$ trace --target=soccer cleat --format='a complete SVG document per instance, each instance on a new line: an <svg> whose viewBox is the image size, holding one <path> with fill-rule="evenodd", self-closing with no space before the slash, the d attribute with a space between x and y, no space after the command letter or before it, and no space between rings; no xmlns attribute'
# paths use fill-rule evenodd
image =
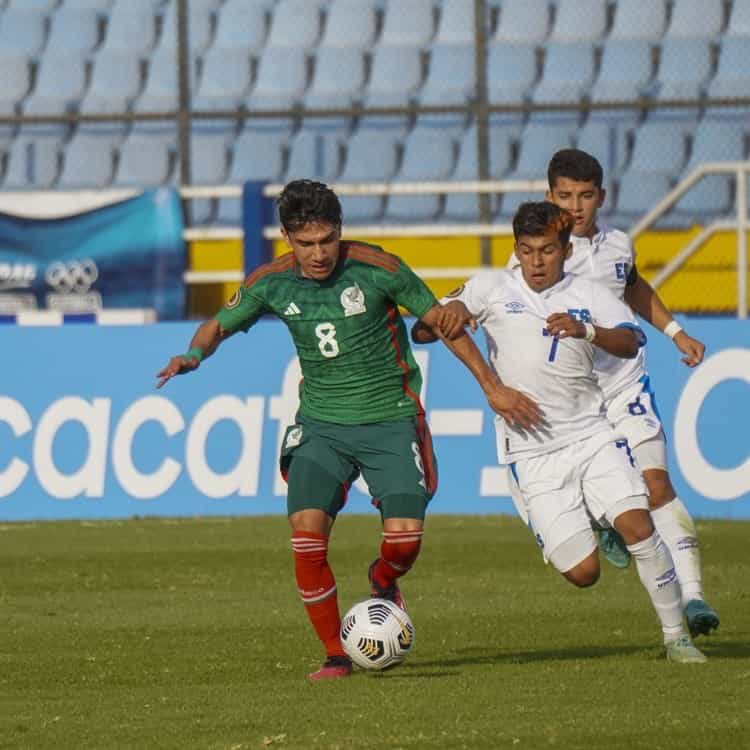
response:
<svg viewBox="0 0 750 750"><path fill-rule="evenodd" d="M308 675L308 680L313 681L332 679L336 679L352 675L352 662L347 656L329 656L320 669Z"/></svg>
<svg viewBox="0 0 750 750"><path fill-rule="evenodd" d="M613 566L620 569L624 569L629 566L631 559L631 555L624 541L618 532L613 528L604 528L596 532L599 546L605 558Z"/></svg>
<svg viewBox="0 0 750 750"><path fill-rule="evenodd" d="M685 608L685 614L690 634L693 638L701 634L708 635L713 630L717 629L720 623L720 619L717 613L702 599L692 599L687 604Z"/></svg>
<svg viewBox="0 0 750 750"><path fill-rule="evenodd" d="M667 660L676 663L690 664L691 663L703 663L707 661L707 657L699 650L694 646L689 636L685 635L679 639L670 643L666 644L666 652Z"/></svg>
<svg viewBox="0 0 750 750"><path fill-rule="evenodd" d="M378 585L373 579L373 570L378 561L377 559L369 566L368 573L368 578L371 588L371 597L385 599L390 601L406 612L407 610L404 598L396 581L390 587L384 588Z"/></svg>

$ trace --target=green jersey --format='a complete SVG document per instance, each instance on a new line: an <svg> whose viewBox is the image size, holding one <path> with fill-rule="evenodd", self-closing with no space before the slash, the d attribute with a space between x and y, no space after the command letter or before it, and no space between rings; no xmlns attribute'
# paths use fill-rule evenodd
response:
<svg viewBox="0 0 750 750"><path fill-rule="evenodd" d="M291 333L300 361L303 378L300 390L300 414L317 420L345 424L364 424L407 417L423 412L419 397L422 379L410 347L406 329L397 306L401 306L420 318L436 303L434 295L403 261L375 246L352 242L341 242L339 259L333 272L326 280L318 281L301 276L292 252L255 270L216 316L221 328L229 332L247 331L262 314L272 314L282 319Z"/></svg>

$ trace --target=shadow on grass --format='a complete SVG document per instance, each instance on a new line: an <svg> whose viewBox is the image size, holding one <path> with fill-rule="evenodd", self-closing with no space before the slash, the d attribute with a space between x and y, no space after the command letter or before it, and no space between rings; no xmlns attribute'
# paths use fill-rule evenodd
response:
<svg viewBox="0 0 750 750"><path fill-rule="evenodd" d="M708 657L712 657L732 659L743 659L750 658L750 642L737 640L723 640L720 635L715 635L708 638L700 637L695 640L696 646L702 650Z"/></svg>

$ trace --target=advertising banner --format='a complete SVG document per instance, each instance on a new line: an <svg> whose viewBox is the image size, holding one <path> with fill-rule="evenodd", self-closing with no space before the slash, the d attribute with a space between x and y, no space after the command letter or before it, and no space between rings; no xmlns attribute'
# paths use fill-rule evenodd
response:
<svg viewBox="0 0 750 750"><path fill-rule="evenodd" d="M247 334L232 337L194 373L173 379L161 391L154 390L155 374L175 354L185 350L196 326L186 323L117 327L72 324L56 328L0 327L0 520L285 513L285 486L276 468L280 438L296 412L299 369L286 329L279 321L262 321ZM696 517L750 518L750 324L742 320L689 320L689 331L708 345L705 363L693 371L683 365L672 342L652 330L648 346L650 376L669 441L670 473L679 494ZM431 513L512 513L505 468L496 464L493 418L475 381L441 343L416 349L424 376L423 395L438 457L440 484ZM350 492L348 512L372 512L366 487L360 481Z"/></svg>
<svg viewBox="0 0 750 750"><path fill-rule="evenodd" d="M152 308L162 320L182 318L185 306L183 222L179 196L174 189L157 189L83 212L48 218L0 213L0 315L41 308L67 313L90 312L103 308Z"/></svg>

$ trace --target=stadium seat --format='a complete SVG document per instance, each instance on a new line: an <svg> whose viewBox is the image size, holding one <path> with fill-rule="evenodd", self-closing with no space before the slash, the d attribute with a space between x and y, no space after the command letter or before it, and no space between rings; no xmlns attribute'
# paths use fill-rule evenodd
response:
<svg viewBox="0 0 750 750"><path fill-rule="evenodd" d="M613 223L619 226L626 227L630 226L635 220L649 211L673 188L674 180L669 175L661 172L642 172L633 170L625 173L620 179L617 194L617 211Z"/></svg>
<svg viewBox="0 0 750 750"><path fill-rule="evenodd" d="M58 56L65 55L71 58L84 59L98 46L100 39L100 19L98 13L94 10L82 10L64 6L52 16L49 33L44 54Z"/></svg>
<svg viewBox="0 0 750 750"><path fill-rule="evenodd" d="M519 104L525 101L537 77L536 51L534 46L529 44L504 44L492 43L488 49L488 99L491 104Z"/></svg>
<svg viewBox="0 0 750 750"><path fill-rule="evenodd" d="M9 57L0 59L0 112L4 115L15 115L22 101L31 88L32 78L30 63L25 57Z"/></svg>
<svg viewBox="0 0 750 750"><path fill-rule="evenodd" d="M636 101L643 96L652 77L653 64L651 46L647 41L637 40L609 41L605 46L599 74L591 89L590 95L593 102L627 102Z"/></svg>
<svg viewBox="0 0 750 750"><path fill-rule="evenodd" d="M685 162L686 152L686 141L674 122L668 121L644 122L635 133L635 140L631 157L628 167L628 171L636 171L646 173L656 173L663 172L671 176L677 175L681 170Z"/></svg>
<svg viewBox="0 0 750 750"><path fill-rule="evenodd" d="M315 64L314 77L304 99L304 105L306 109L323 108L343 108L348 107L358 100L364 87L366 68L364 54L358 47L319 47Z"/></svg>
<svg viewBox="0 0 750 750"><path fill-rule="evenodd" d="M279 47L267 47L264 51L259 63L257 79L253 88L244 103L249 110L289 109L300 102L307 86L308 76L308 61L305 50Z"/></svg>
<svg viewBox="0 0 750 750"><path fill-rule="evenodd" d="M114 153L112 143L108 138L89 133L78 131L64 148L63 165L57 185L57 189L92 189L108 187L112 183L114 164Z"/></svg>
<svg viewBox="0 0 750 750"><path fill-rule="evenodd" d="M62 114L75 108L83 97L86 89L86 63L79 59L71 58L64 54L60 55L45 54L38 69L35 87L23 106L23 113L29 115L51 115Z"/></svg>
<svg viewBox="0 0 750 750"><path fill-rule="evenodd" d="M264 45L267 34L267 24L268 13L262 5L245 2L226 3L219 12L214 41L209 54L214 50L222 50L226 52L241 52L254 55L258 54Z"/></svg>
<svg viewBox="0 0 750 750"><path fill-rule="evenodd" d="M36 58L43 48L46 40L46 26L44 16L9 8L0 15L0 59L22 56L28 58Z"/></svg>
<svg viewBox="0 0 750 750"><path fill-rule="evenodd" d="M667 11L666 0L649 0L645 2L641 0L619 0L614 6L615 16L608 40L632 40L655 41L659 40L663 34L666 26Z"/></svg>
<svg viewBox="0 0 750 750"><path fill-rule="evenodd" d="M712 71L712 56L711 45L708 40L689 38L667 38L662 44L659 67L656 78L651 87L651 92L658 101L674 99L690 99L701 100Z"/></svg>
<svg viewBox="0 0 750 750"><path fill-rule="evenodd" d="M405 182L439 181L447 180L453 172L456 154L456 144L447 132L428 127L415 127L405 141L402 164L396 179ZM386 213L386 220L401 222L405 221L434 220L440 212L440 194L405 194L389 196Z"/></svg>
<svg viewBox="0 0 750 750"><path fill-rule="evenodd" d="M126 53L132 55L145 55L152 50L156 41L156 20L153 11L147 8L137 8L127 4L117 4L110 13L106 29L106 34L98 54L110 53Z"/></svg>
<svg viewBox="0 0 750 750"><path fill-rule="evenodd" d="M191 151L191 184L200 186L221 185L226 181L229 162L229 152L227 146L227 139L224 133L216 133L201 129L200 125L193 128L190 145ZM217 200L212 198L197 198L190 201L190 220L192 225L206 225L211 223L217 211Z"/></svg>
<svg viewBox="0 0 750 750"><path fill-rule="evenodd" d="M714 39L718 37L722 30L724 19L724 0L680 0L673 4L672 14L666 32L665 39L688 38Z"/></svg>
<svg viewBox="0 0 750 750"><path fill-rule="evenodd" d="M58 3L58 0L9 0L8 7L9 10L20 10L27 13L40 15L49 13L54 10Z"/></svg>
<svg viewBox="0 0 750 750"><path fill-rule="evenodd" d="M291 144L288 165L284 179L286 181L306 177L320 180L324 182L331 182L336 178L340 170L341 164L342 143L346 140L346 132L338 129L309 128L305 126L295 137Z"/></svg>
<svg viewBox="0 0 750 750"><path fill-rule="evenodd" d="M604 171L605 185L622 171L628 159L627 144L630 133L636 126L634 121L629 122L618 118L598 118L593 112L576 136L576 147L596 157L601 164Z"/></svg>
<svg viewBox="0 0 750 750"><path fill-rule="evenodd" d="M555 22L547 42L552 43L595 42L602 38L607 28L607 0L559 0L555 17Z"/></svg>
<svg viewBox="0 0 750 750"><path fill-rule="evenodd" d="M547 37L549 29L550 11L548 0L504 0L500 8L499 20L493 38L495 42L506 43L538 44L543 42Z"/></svg>
<svg viewBox="0 0 750 750"><path fill-rule="evenodd" d="M324 32L320 44L320 49L353 47L359 50L369 49L374 42L377 31L377 17L376 12L377 0L333 0L328 10Z"/></svg>
<svg viewBox="0 0 750 750"><path fill-rule="evenodd" d="M721 98L746 97L750 87L750 73L747 62L750 57L750 37L734 37L724 39L721 46L716 74L708 86L707 93L710 98Z"/></svg>
<svg viewBox="0 0 750 750"><path fill-rule="evenodd" d="M118 162L113 185L119 187L142 188L160 186L168 183L172 177L175 161L174 150L159 139L146 135L133 132L123 143L120 149Z"/></svg>
<svg viewBox="0 0 750 750"><path fill-rule="evenodd" d="M298 51L303 50L313 50L320 36L321 4L318 0L278 0L274 7L274 11L268 38L268 46L273 47L293 48Z"/></svg>
<svg viewBox="0 0 750 750"><path fill-rule="evenodd" d="M7 167L3 183L4 189L44 189L53 188L60 170L61 152L65 129L58 128L53 132L42 132L32 135L21 132L11 144Z"/></svg>
<svg viewBox="0 0 750 750"><path fill-rule="evenodd" d="M236 109L242 100L247 96L252 84L252 66L248 52L237 48L229 50L220 48L214 45L207 52L204 57L200 79L192 101L192 107L196 110L229 110Z"/></svg>
<svg viewBox="0 0 750 750"><path fill-rule="evenodd" d="M589 42L567 44L551 43L546 46L544 64L541 79L533 91L531 98L536 103L578 103L588 91L594 77L595 65L594 48Z"/></svg>
<svg viewBox="0 0 750 750"><path fill-rule="evenodd" d="M475 40L475 21L473 7L467 7L465 0L443 0L440 9L440 15L437 32L435 37L434 44L443 45L459 45L466 46L473 45Z"/></svg>
<svg viewBox="0 0 750 750"><path fill-rule="evenodd" d="M461 105L467 104L473 97L475 89L475 50L473 46L434 45L431 52L429 70L425 83L418 95L418 100L422 106Z"/></svg>
<svg viewBox="0 0 750 750"><path fill-rule="evenodd" d="M188 34L191 53L197 55L205 51L211 42L212 28L211 11L204 6L193 7L194 3L188 3L189 12ZM177 45L177 4L171 1L167 6L162 16L162 23L161 34L157 44L157 49L166 49L175 52Z"/></svg>
<svg viewBox="0 0 750 750"><path fill-rule="evenodd" d="M366 106L406 106L417 92L422 82L422 68L419 49L411 47L391 47L381 44L375 48L369 83L366 92Z"/></svg>
<svg viewBox="0 0 750 750"><path fill-rule="evenodd" d="M113 6L115 0L74 0L75 8L79 10L93 10L99 13L107 13ZM72 3L68 3L68 5L72 5Z"/></svg>
<svg viewBox="0 0 750 750"><path fill-rule="evenodd" d="M731 7L731 11L725 32L725 37L745 37L750 36L750 5L746 2L734 2Z"/></svg>
<svg viewBox="0 0 750 750"><path fill-rule="evenodd" d="M433 0L411 0L407 3L399 2L391 2L386 5L382 32L379 43L386 46L406 46L414 49L427 46L433 38L435 29L435 12Z"/></svg>

